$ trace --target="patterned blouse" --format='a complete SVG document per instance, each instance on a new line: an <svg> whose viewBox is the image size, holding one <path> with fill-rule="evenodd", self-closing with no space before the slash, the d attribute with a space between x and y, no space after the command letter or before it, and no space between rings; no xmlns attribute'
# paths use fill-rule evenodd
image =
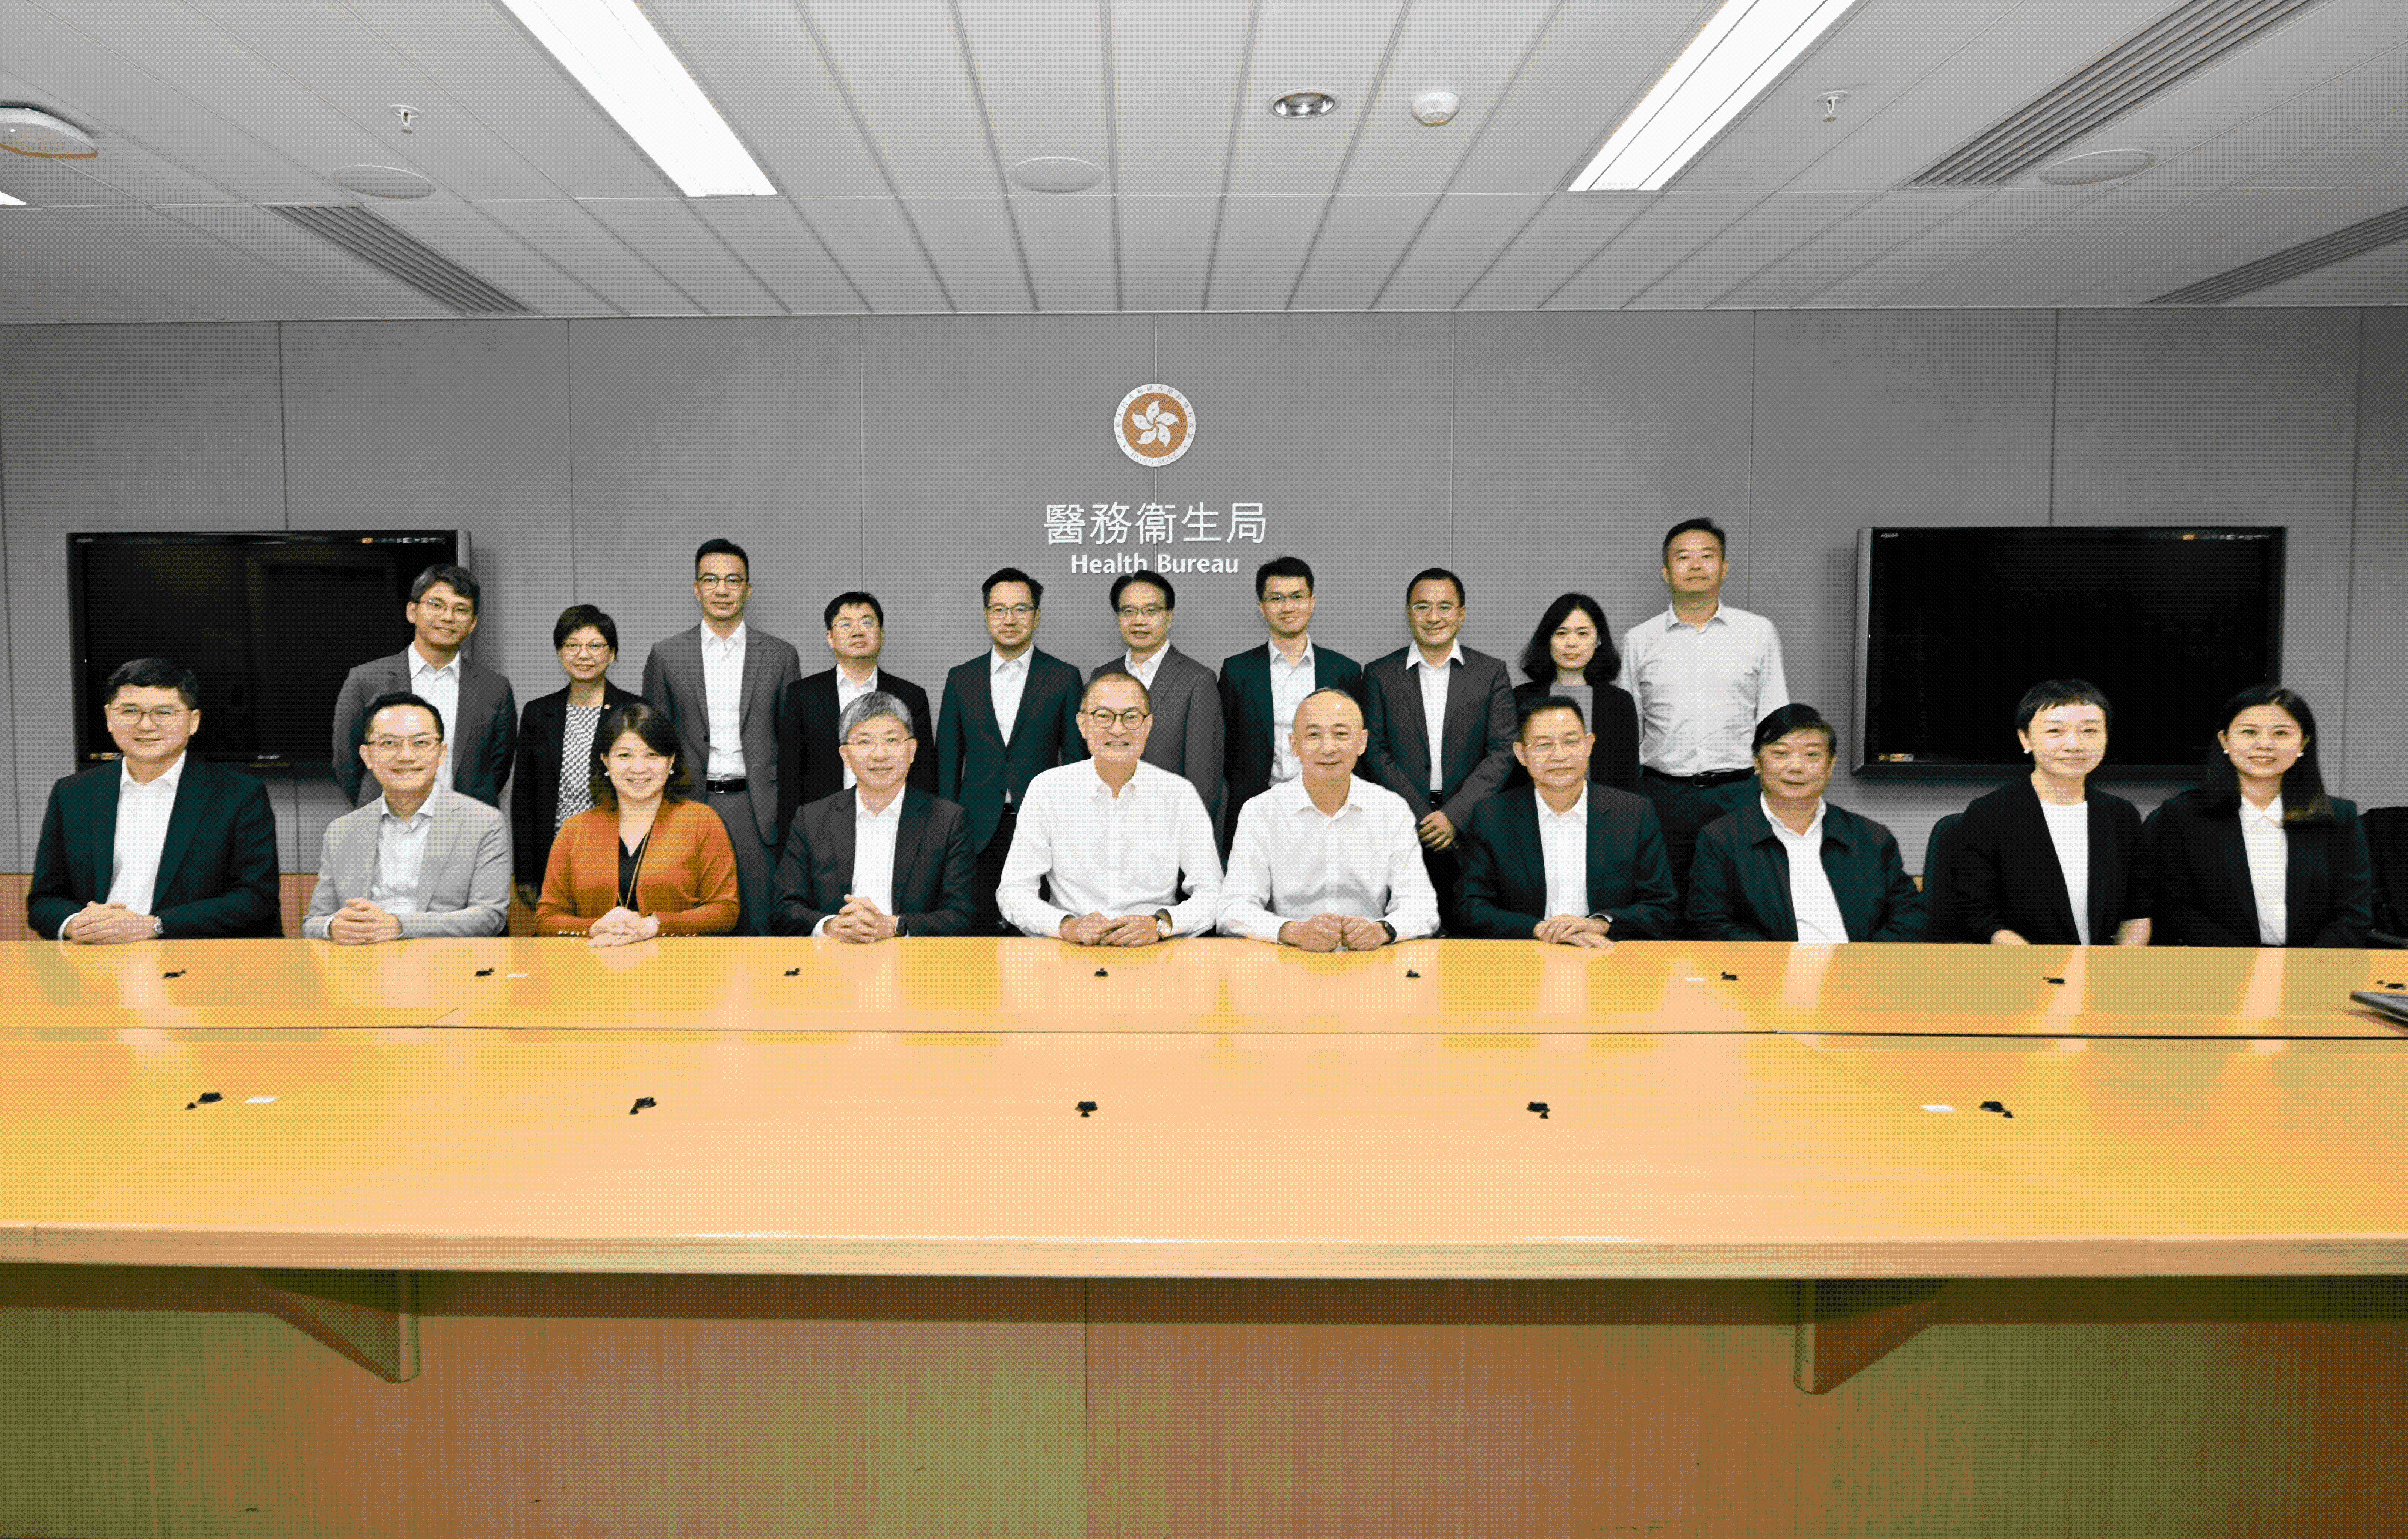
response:
<svg viewBox="0 0 2408 1539"><path fill-rule="evenodd" d="M567 706L555 818L555 832L569 817L593 808L590 779L595 736L605 706Z"/></svg>

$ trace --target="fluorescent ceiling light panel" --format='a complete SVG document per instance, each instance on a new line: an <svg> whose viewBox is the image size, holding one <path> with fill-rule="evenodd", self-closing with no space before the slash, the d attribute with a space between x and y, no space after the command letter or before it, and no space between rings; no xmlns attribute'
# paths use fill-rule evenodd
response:
<svg viewBox="0 0 2408 1539"><path fill-rule="evenodd" d="M777 191L634 0L501 0L517 18L688 196L775 195Z"/></svg>
<svg viewBox="0 0 2408 1539"><path fill-rule="evenodd" d="M1616 190L1656 191L1663 187L1848 11L1857 0L1724 0L1723 5L1571 182L1570 191Z"/></svg>

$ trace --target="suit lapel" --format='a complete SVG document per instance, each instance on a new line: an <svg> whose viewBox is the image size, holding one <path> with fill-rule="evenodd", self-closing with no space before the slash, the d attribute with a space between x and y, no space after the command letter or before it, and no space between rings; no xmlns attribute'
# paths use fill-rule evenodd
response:
<svg viewBox="0 0 2408 1539"><path fill-rule="evenodd" d="M450 810L448 800L438 799L437 811L431 814L431 824L420 865L420 879L415 898L417 912L423 915L432 911L434 897L445 869L454 856L464 827L464 819L447 815Z"/></svg>
<svg viewBox="0 0 2408 1539"><path fill-rule="evenodd" d="M94 863L90 884L93 900L106 902L113 877L114 831L124 771L121 762L115 774L94 778L98 783L85 813L88 846Z"/></svg>
<svg viewBox="0 0 2408 1539"><path fill-rule="evenodd" d="M2077 935L2081 933L2055 840L2037 795L2027 783L2024 795L2016 799L2017 817L2023 826L2023 839L2036 849L2057 878L2048 894L2049 904L2064 933ZM2086 818L2091 830L2093 881L2097 873L2096 837L2099 819Z"/></svg>
<svg viewBox="0 0 2408 1539"><path fill-rule="evenodd" d="M906 905L905 893L920 891L917 880L924 856L923 837L930 817L930 798L907 786L903 792L892 872L890 898L896 913L902 912Z"/></svg>
<svg viewBox="0 0 2408 1539"><path fill-rule="evenodd" d="M2237 809L2232 816L2206 818L2226 887L2233 897L2246 934L2256 935L2258 925L2256 907L2254 884L2250 875L2241 821L2241 812Z"/></svg>
<svg viewBox="0 0 2408 1539"><path fill-rule="evenodd" d="M1601 804L1600 798L1592 792L1589 798L1586 850L1586 887L1590 913L1599 913L1609 906L1601 888L1610 848L1609 823L1614 814Z"/></svg>
<svg viewBox="0 0 2408 1539"><path fill-rule="evenodd" d="M1029 719L1032 703L1039 686L1040 666L1047 655L1032 647L1027 654L1026 673L1019 698L1007 745L1019 742L1022 724ZM992 687L988 692L989 711L992 715ZM992 667L992 654L988 665ZM998 734L1002 730L998 722Z"/></svg>
<svg viewBox="0 0 2408 1539"><path fill-rule="evenodd" d="M186 758L172 807L150 901L155 913L159 895L169 889L174 875L191 847L208 791L202 766Z"/></svg>
<svg viewBox="0 0 2408 1539"><path fill-rule="evenodd" d="M1267 643L1260 651L1259 659L1250 654L1241 667L1241 687L1252 708L1265 724L1268 732L1276 735L1275 708L1272 690L1270 666L1271 647Z"/></svg>
<svg viewBox="0 0 2408 1539"><path fill-rule="evenodd" d="M741 663L738 703L740 730L742 726L749 725L754 714L751 709L755 690L766 665L764 652L759 636L751 631L748 620L745 653Z"/></svg>
<svg viewBox="0 0 2408 1539"><path fill-rule="evenodd" d="M1426 786L1428 775L1433 767L1426 762L1428 752L1429 726L1418 672L1419 654L1409 645L1406 652L1402 671L1402 692L1405 698L1405 712L1412 727L1411 740L1414 755L1425 760L1419 776L1415 777L1417 789ZM1449 679L1450 694L1453 681Z"/></svg>

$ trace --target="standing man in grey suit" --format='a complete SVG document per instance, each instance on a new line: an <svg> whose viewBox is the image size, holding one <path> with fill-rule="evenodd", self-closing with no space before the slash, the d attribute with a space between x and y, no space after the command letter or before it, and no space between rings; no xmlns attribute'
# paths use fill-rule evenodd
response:
<svg viewBox="0 0 2408 1539"><path fill-rule="evenodd" d="M1168 643L1175 616L1175 592L1168 579L1149 569L1121 575L1111 585L1110 600L1125 649L1124 654L1096 668L1090 679L1113 671L1127 673L1148 686L1154 718L1142 761L1182 776L1195 785L1216 831L1222 827L1226 801L1224 726L1215 675L1207 668Z"/></svg>
<svg viewBox="0 0 2408 1539"><path fill-rule="evenodd" d="M919 752L912 705L895 694L873 690L850 701L837 726L838 750L854 784L805 805L795 819L777 872L770 930L779 935L809 935L853 942L873 942L907 936L967 935L974 922L973 861L968 820L960 808L908 783Z"/></svg>
<svg viewBox="0 0 2408 1539"><path fill-rule="evenodd" d="M715 538L696 548L693 591L703 614L701 625L653 644L644 666L642 694L674 724L681 740L702 764L707 798L726 826L737 861L742 913L736 934L760 934L766 925L778 838L779 767L776 747L777 714L784 691L799 678L799 655L792 643L749 627L744 615L752 595L748 556L740 545Z"/></svg>
<svg viewBox="0 0 2408 1539"><path fill-rule="evenodd" d="M1370 774L1422 813L1416 829L1438 900L1442 931L1455 928L1458 863L1454 845L1473 807L1502 787L1512 766L1516 715L1510 677L1502 660L1461 646L1457 637L1468 612L1462 580L1445 568L1426 568L1409 582L1406 609L1413 643L1366 665L1363 683Z"/></svg>
<svg viewBox="0 0 2408 1539"><path fill-rule="evenodd" d="M1361 665L1340 653L1314 642L1309 630L1315 605L1313 572L1301 558L1282 554L1256 569L1257 607L1269 637L1268 642L1224 659L1218 679L1227 741L1226 774L1230 830L1247 801L1271 787L1297 779L1301 767L1293 747L1292 731L1297 704L1318 689L1336 687L1360 698Z"/></svg>
<svg viewBox="0 0 2408 1539"><path fill-rule="evenodd" d="M480 588L475 577L460 566L441 564L428 568L414 581L404 615L415 631L414 640L398 654L352 668L339 694L333 723L333 765L336 779L347 800L357 808L376 797L379 789L357 753L369 703L390 693L414 693L436 707L453 732L436 784L498 809L515 747L517 707L509 680L468 658L464 649L480 622Z"/></svg>
<svg viewBox="0 0 2408 1539"><path fill-rule="evenodd" d="M443 723L437 708L414 694L394 693L370 701L356 751L380 786L380 798L333 821L323 834L317 884L301 928L304 936L351 945L414 937L491 936L505 933L510 891L511 861L506 818L497 809L437 785L437 769L446 757Z"/></svg>

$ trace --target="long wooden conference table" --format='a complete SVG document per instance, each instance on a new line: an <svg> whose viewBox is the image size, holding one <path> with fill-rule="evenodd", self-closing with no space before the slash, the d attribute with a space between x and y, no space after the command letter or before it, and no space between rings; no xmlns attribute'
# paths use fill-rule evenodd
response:
<svg viewBox="0 0 2408 1539"><path fill-rule="evenodd" d="M1229 940L1100 952L1034 941L670 941L604 951L560 940L338 946L296 941L0 948L0 1534L2387 1534L2408 1530L2408 1035L2348 996L2408 979L2402 953L1627 943L1609 952L1450 940L1325 957Z"/></svg>

